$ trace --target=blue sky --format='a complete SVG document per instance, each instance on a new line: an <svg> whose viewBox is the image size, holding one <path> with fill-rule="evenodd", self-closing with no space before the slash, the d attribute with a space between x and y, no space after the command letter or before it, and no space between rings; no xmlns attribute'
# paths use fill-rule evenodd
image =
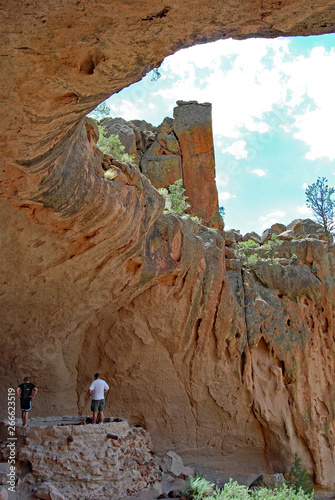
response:
<svg viewBox="0 0 335 500"><path fill-rule="evenodd" d="M109 98L107 102L113 117L120 116L127 120L142 119L158 126L166 116L173 116L173 109L177 100L194 100L212 103L217 185L219 194L219 204L224 206L226 211L225 224L227 228L241 229L242 234L253 230L260 233L276 221L286 224L297 218L312 217L305 204L305 188L320 176L328 177L330 187L335 185L335 139L334 135L335 107L335 34L311 37L281 38L272 40L254 39L239 41L229 39L184 49L165 59L160 69L162 76L158 81L152 82L150 73L141 80Z"/></svg>

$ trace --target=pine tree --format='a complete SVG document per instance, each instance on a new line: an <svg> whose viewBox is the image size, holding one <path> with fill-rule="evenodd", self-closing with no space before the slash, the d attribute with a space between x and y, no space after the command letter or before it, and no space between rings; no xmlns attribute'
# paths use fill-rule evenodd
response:
<svg viewBox="0 0 335 500"><path fill-rule="evenodd" d="M335 202L332 198L332 196L335 192L335 188L329 188L327 179L324 177L318 177L317 181L311 185L309 185L305 192L306 196L306 205L312 209L317 222L323 226L326 233L327 234L331 233L335 228L334 217L334 212Z"/></svg>
<svg viewBox="0 0 335 500"><path fill-rule="evenodd" d="M302 488L305 493L310 493L312 489L312 482L309 477L306 470L302 467L301 463L301 459L299 457L297 453L295 453L294 462L290 469L286 479L288 485L298 492L299 488Z"/></svg>

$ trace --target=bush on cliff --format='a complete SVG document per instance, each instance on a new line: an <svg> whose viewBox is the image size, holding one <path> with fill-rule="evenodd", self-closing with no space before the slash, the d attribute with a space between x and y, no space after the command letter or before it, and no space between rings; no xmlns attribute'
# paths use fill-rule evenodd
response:
<svg viewBox="0 0 335 500"><path fill-rule="evenodd" d="M184 193L185 193L185 189L183 186L183 179L178 179L172 184L167 188L169 189L161 188L158 190L165 200L165 209L169 211L173 211L179 215L181 215L191 206L186 202L187 198Z"/></svg>
<svg viewBox="0 0 335 500"><path fill-rule="evenodd" d="M112 155L112 156L121 161L128 162L134 162L134 156L127 153L124 153L125 147L121 142L118 135L111 134L107 136L104 126L98 124L99 132L99 139L97 145L103 153Z"/></svg>

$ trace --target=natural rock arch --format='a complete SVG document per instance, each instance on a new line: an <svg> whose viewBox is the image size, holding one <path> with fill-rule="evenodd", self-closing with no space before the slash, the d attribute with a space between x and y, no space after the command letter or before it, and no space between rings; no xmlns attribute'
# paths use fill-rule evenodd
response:
<svg viewBox="0 0 335 500"><path fill-rule="evenodd" d="M332 410L329 406L333 346L327 336L332 330L334 293L328 282L322 286L316 300L307 302L314 320L310 336L319 349L313 348L313 365L303 366L311 351L301 342L295 354L302 364L295 372L302 395L296 402L278 372L293 363L278 344L266 350L267 341L253 332L254 351L249 349L243 313L243 287L237 280L235 289L230 286L224 264L224 249L221 237L190 228L176 216L162 215L162 200L146 180L130 168L126 171L129 183L107 183L95 171L96 162L83 121L85 114L108 96L139 79L167 55L183 47L222 38L268 37L328 33L335 29L335 10L332 1L320 6L313 1L271 2L229 2L177 1L172 3L123 1L67 0L61 3L40 0L33 3L6 2L2 10L1 134L1 314L3 353L1 364L3 391L28 373L35 378L41 394L34 408L41 414L87 412L86 386L97 367L116 385L113 404L135 423L146 424L158 447L230 453L242 445L264 452L269 469L285 468L295 446L304 456L306 464L314 468L318 483L331 486L334 458ZM272 422L267 395L260 406L253 403L253 390L260 395L263 387L253 380L253 363L258 364L259 380L269 378L278 389L278 401L291 397ZM333 265L317 246L306 250L307 258L324 270ZM315 412L325 425L304 422L307 401L315 402ZM313 401L316 389L303 381L313 380L319 364L325 367L317 387L324 400ZM297 324L307 311L301 298L293 308ZM277 454L281 432L285 437L285 453ZM263 373L261 366L264 357L274 368ZM275 435L270 428L275 422Z"/></svg>

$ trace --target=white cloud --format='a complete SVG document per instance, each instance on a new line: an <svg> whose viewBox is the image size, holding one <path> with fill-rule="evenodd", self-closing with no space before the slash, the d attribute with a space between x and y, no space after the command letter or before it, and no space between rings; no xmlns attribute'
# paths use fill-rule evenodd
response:
<svg viewBox="0 0 335 500"><path fill-rule="evenodd" d="M177 99L189 100L194 99L200 102L210 101L213 105L213 133L236 139L241 139L243 131L267 133L271 128L264 115L275 107L279 110L285 108L285 112L278 116L276 126L294 134L294 137L306 143L309 149L305 159L312 160L323 157L335 160L335 142L333 138L333 121L335 113L335 101L333 97L335 85L335 49L328 51L323 47L315 47L305 56L294 57L290 52L290 42L286 39L269 40L259 39L251 39L243 41L226 40L182 50L176 54L167 58L162 65L162 73L171 79L176 78L170 88L155 92L163 99L171 102L171 109ZM286 122L286 112L292 117L294 123L289 126ZM308 108L304 105L307 101L313 106Z"/></svg>
<svg viewBox="0 0 335 500"><path fill-rule="evenodd" d="M281 210L277 210L260 217L259 220L261 221L261 225L262 229L266 229L271 227L274 223L280 222L285 216L286 212Z"/></svg>
<svg viewBox="0 0 335 500"><path fill-rule="evenodd" d="M111 110L112 117L121 117L127 120L131 120L137 118L142 118L141 106L143 102L142 100L138 100L133 102L122 98L121 103L117 104L111 104L109 100L108 104Z"/></svg>
<svg viewBox="0 0 335 500"><path fill-rule="evenodd" d="M264 134L274 128L278 128L305 143L308 149L305 159L314 160L323 157L335 160L335 142L333 138L333 122L335 114L334 90L335 86L335 48L328 50L321 46L313 48L307 55L296 57L290 50L290 40L286 39L269 40L265 39L252 39L241 41L229 39L184 49L165 59L161 68L162 76L157 86L147 78L137 84L128 88L127 99L115 96L118 101L117 105L111 105L113 116L122 116L126 119L139 118L151 120L164 108L169 110L167 114L171 113L177 100L194 100L213 103L213 129L215 136L220 135L238 142L244 139L246 134L253 132ZM274 110L272 122L268 121L267 113Z"/></svg>
<svg viewBox="0 0 335 500"><path fill-rule="evenodd" d="M230 154L236 158L237 159L244 159L248 157L248 153L246 149L245 150L246 142L243 140L239 140L234 142L233 141L232 145L225 149L222 149L222 153L226 152Z"/></svg>
<svg viewBox="0 0 335 500"><path fill-rule="evenodd" d="M256 169L252 170L252 172L253 174L258 176L261 177L265 176L267 173L267 171L260 169Z"/></svg>
<svg viewBox="0 0 335 500"><path fill-rule="evenodd" d="M230 178L225 172L219 172L221 173L216 173L216 180L215 178L216 184L219 189L224 187L228 185Z"/></svg>
<svg viewBox="0 0 335 500"><path fill-rule="evenodd" d="M309 161L324 157L335 160L335 142L333 136L333 127L335 108L334 92L335 82L335 48L328 51L322 46L312 48L310 54L296 58L289 64L285 64L283 68L289 80L291 92L291 97L288 102L292 109L292 115L295 121L290 131L295 131L294 137L305 142L309 149L305 156ZM301 104L307 99L311 104L304 110L294 109Z"/></svg>
<svg viewBox="0 0 335 500"><path fill-rule="evenodd" d="M227 200L232 198L236 198L236 195L231 194L230 192L225 191L223 192L219 192L219 202L223 202Z"/></svg>
<svg viewBox="0 0 335 500"><path fill-rule="evenodd" d="M310 217L313 213L313 211L304 204L305 205L298 206L296 209L297 215L298 213L300 217L301 215Z"/></svg>
<svg viewBox="0 0 335 500"><path fill-rule="evenodd" d="M175 106L175 101L179 99L190 100L194 99L200 102L210 101L213 105L213 125L214 133L233 138L239 138L241 128L262 133L269 131L269 125L264 121L263 116L266 111L270 111L274 103L283 103L286 91L281 82L280 66L289 46L289 40L278 40L250 39L246 41L226 40L182 50L172 56L166 58L162 66L162 74L173 81L169 89L162 89L153 94L171 103L171 107ZM271 48L275 53L273 59L278 66L275 71L266 69L267 63L263 59Z"/></svg>
<svg viewBox="0 0 335 500"><path fill-rule="evenodd" d="M307 183L303 183L303 186L302 184L301 189L305 190L304 191L308 188L308 184Z"/></svg>

